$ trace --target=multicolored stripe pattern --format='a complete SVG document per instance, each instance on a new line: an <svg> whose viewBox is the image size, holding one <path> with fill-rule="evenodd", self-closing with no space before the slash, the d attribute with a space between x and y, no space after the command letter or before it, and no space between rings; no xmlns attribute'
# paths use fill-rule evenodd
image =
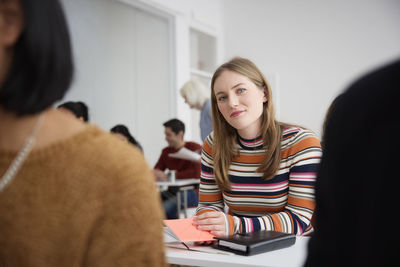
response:
<svg viewBox="0 0 400 267"><path fill-rule="evenodd" d="M265 156L265 149L263 149L261 137L253 140L246 140L239 137L237 144L239 151L239 155L233 159L228 173L231 184L231 191L221 191L218 186L214 177L212 151L213 142L211 133L204 142L202 153L201 176L199 195L199 205L197 209L197 214L212 210L217 211L227 211L226 220L228 225L226 234L243 233L261 230L272 230L300 235L312 231L311 219L315 205L314 190L317 168L322 154L320 142L311 131L297 127L287 127L283 131L280 167L275 177L269 180L262 180L262 173L255 172Z"/></svg>

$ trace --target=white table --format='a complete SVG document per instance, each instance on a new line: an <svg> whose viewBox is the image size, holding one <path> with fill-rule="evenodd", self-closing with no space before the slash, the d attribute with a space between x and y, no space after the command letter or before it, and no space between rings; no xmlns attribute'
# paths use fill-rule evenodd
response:
<svg viewBox="0 0 400 267"><path fill-rule="evenodd" d="M173 187L178 187L177 196L177 209L178 215L180 214L181 210L181 202L180 193L183 192L184 204L184 211L185 219L187 216L187 190L194 189L194 186L198 185L200 183L200 179L192 178L194 179L181 179L173 181L157 181L156 183L159 188L161 191L166 190L170 187L175 186Z"/></svg>
<svg viewBox="0 0 400 267"><path fill-rule="evenodd" d="M251 256L229 255L216 254L171 248L167 247L166 250L167 261L171 264L198 266L237 267L254 267L259 266L290 267L298 267L303 266L307 253L307 245L310 237L296 237L296 242L293 246L283 249L268 252Z"/></svg>
<svg viewBox="0 0 400 267"><path fill-rule="evenodd" d="M178 186L178 187L190 185L197 185L200 183L200 179L192 178L190 179L177 179L174 181L156 181L157 186L162 189L164 190L168 188L170 186Z"/></svg>

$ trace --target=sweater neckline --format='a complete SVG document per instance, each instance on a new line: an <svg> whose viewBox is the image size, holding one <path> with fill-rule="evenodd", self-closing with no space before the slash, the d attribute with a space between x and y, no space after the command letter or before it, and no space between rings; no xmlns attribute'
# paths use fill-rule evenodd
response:
<svg viewBox="0 0 400 267"><path fill-rule="evenodd" d="M238 136L238 142L239 144L243 149L250 150L260 149L263 148L263 141L262 136L257 137L253 139L248 139L242 138L240 135L236 135Z"/></svg>

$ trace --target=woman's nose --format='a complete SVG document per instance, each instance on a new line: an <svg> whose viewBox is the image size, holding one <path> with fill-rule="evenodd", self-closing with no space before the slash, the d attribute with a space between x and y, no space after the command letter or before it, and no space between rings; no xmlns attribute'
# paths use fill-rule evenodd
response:
<svg viewBox="0 0 400 267"><path fill-rule="evenodd" d="M235 95L233 95L229 97L229 104L231 107L235 107L238 106L239 100L238 102L238 97Z"/></svg>

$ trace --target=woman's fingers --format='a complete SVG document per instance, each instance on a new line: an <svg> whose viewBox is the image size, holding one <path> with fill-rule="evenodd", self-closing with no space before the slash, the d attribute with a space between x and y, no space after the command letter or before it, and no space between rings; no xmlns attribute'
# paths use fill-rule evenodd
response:
<svg viewBox="0 0 400 267"><path fill-rule="evenodd" d="M199 220L195 223L198 225L208 225L219 224L225 221L218 218L208 218L206 219Z"/></svg>
<svg viewBox="0 0 400 267"><path fill-rule="evenodd" d="M198 220L200 220L210 218L215 218L220 217L222 212L214 211L208 211L210 212L205 212L199 215L196 215L194 218Z"/></svg>
<svg viewBox="0 0 400 267"><path fill-rule="evenodd" d="M193 223L196 225L205 224L214 224L224 222L224 215L221 213L223 212L206 212L204 213L194 217Z"/></svg>
<svg viewBox="0 0 400 267"><path fill-rule="evenodd" d="M223 213L221 212L211 211L213 212L206 212L197 216L194 217L193 224L196 225L199 230L209 231L211 234L218 235L223 235L226 233L225 218Z"/></svg>
<svg viewBox="0 0 400 267"><path fill-rule="evenodd" d="M198 229L202 230L211 231L221 231L225 229L224 225L218 224L211 224L209 225L198 225Z"/></svg>

